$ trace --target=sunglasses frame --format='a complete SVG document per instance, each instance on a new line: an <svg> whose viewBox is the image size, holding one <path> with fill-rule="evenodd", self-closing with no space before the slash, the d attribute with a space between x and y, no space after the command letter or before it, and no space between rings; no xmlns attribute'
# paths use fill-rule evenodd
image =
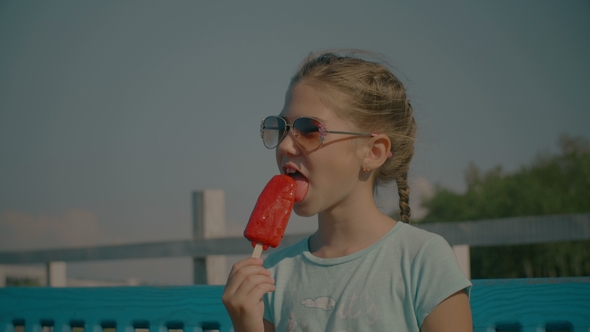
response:
<svg viewBox="0 0 590 332"><path fill-rule="evenodd" d="M280 116L268 116L261 120L260 130L260 134L264 144L266 148L273 149L279 146L280 144L288 134L290 129L293 132L299 132L294 129L294 125L298 119L311 119L316 121L319 123L318 127L318 131L320 135L319 138L320 144L315 148L310 150L304 147L298 139L298 135L293 135L295 141L299 147L307 151L314 151L321 148L325 141L327 134L338 134L371 137L376 135L372 133L355 132L343 131L337 131L327 130L325 124L318 119L313 117L303 116L296 118L290 125L286 119ZM264 138L265 125L265 121L270 118L276 118L282 120L286 129L284 130L283 134L279 137L275 146L270 147L266 145Z"/></svg>

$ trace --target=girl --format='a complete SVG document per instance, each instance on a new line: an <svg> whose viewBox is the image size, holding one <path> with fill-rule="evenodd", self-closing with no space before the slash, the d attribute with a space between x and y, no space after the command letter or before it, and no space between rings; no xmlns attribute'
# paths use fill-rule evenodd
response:
<svg viewBox="0 0 590 332"><path fill-rule="evenodd" d="M409 164L413 155L416 127L412 109L402 84L384 65L352 55L326 52L307 57L291 81L286 94L285 103L280 115L267 117L261 124L261 133L265 146L276 151L277 164L281 173L291 175L297 183L295 213L302 216L318 215L318 231L296 244L271 253L264 262L255 258L248 258L235 264L230 273L223 297L223 301L237 331L472 331L468 294L471 284L460 270L452 250L442 237L410 226L409 187L407 181ZM394 180L398 185L401 223L380 212L373 200L374 187Z"/></svg>

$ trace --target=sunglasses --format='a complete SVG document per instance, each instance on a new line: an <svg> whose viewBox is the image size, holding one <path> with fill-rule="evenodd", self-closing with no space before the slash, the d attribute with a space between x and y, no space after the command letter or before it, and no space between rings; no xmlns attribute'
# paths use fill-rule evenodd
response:
<svg viewBox="0 0 590 332"><path fill-rule="evenodd" d="M370 133L365 133L327 130L325 124L314 118L310 117L300 117L294 120L292 124L288 124L284 118L277 116L269 116L262 120L260 131L263 142L266 148L272 149L278 146L286 136L290 128L294 139L300 147L307 151L312 151L320 148L323 144L326 138L327 134L341 134L359 136L365 136L369 137L375 135Z"/></svg>

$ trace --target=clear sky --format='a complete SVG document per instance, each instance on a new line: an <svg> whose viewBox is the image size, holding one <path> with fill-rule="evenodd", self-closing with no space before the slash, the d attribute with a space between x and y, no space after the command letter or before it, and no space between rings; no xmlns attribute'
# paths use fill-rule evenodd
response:
<svg viewBox="0 0 590 332"><path fill-rule="evenodd" d="M561 134L590 136L590 2L586 1L362 1L218 1L202 2L177 0L169 2L147 1L0 1L0 250L20 250L191 238L191 191L208 188L225 190L229 234L240 234L262 187L277 171L273 152L264 148L259 137L259 122L265 116L279 113L288 81L301 59L312 51L338 47L364 48L387 56L407 88L414 107L419 130L411 177L413 203L436 184L457 190L464 189L463 174L471 161L485 171L499 164L510 172L531 162L539 151L557 151L556 141ZM67 265L69 277L112 278L137 277L145 281L178 284L191 282L189 258ZM294 217L287 232L312 231L316 221ZM382 194L383 209L392 209L395 195Z"/></svg>

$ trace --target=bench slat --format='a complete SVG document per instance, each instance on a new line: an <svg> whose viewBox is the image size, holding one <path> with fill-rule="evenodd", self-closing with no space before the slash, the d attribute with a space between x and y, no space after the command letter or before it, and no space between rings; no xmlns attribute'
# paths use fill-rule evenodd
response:
<svg viewBox="0 0 590 332"><path fill-rule="evenodd" d="M103 332L103 328L115 328L117 332L133 332L136 327L148 332L166 332L170 329L182 329L186 332L198 332L217 329L223 332L232 331L231 322L221 302L222 286L175 286L171 287L121 287L99 288L30 288L24 287L0 288L0 332L15 332L13 326L14 321L25 323L25 332L42 332L42 324L53 323L54 332L72 332L72 326L80 326L85 328L84 332ZM475 332L508 331L537 332L549 330L556 331L590 332L590 277L570 278L508 279L474 280L470 298Z"/></svg>
<svg viewBox="0 0 590 332"><path fill-rule="evenodd" d="M103 327L116 327L116 332L133 332L135 327L149 329L155 332L162 332L172 328L184 328L186 332L209 327L229 331L231 323L221 302L222 286L178 286L176 287L113 287L91 288L33 288L17 287L0 289L0 323L4 325L16 319L26 319L25 332L41 332L39 323L42 319L67 322L67 330L61 329L61 332L70 332L69 326L83 324L86 332L102 332Z"/></svg>
<svg viewBox="0 0 590 332"><path fill-rule="evenodd" d="M582 331L586 332L590 331L590 278L585 276L580 278L552 278L473 280L473 288L471 294L471 302L475 331L490 331L487 329L498 327L507 329L512 326L520 326L522 331L545 331L547 326L551 329Z"/></svg>

